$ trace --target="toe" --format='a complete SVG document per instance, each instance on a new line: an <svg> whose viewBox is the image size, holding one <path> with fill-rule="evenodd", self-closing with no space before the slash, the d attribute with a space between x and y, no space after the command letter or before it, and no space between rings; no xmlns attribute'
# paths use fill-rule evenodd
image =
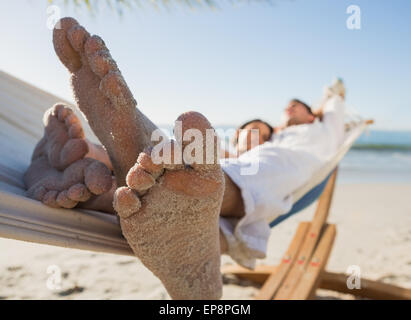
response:
<svg viewBox="0 0 411 320"><path fill-rule="evenodd" d="M141 203L137 195L134 191L127 187L121 187L116 190L114 196L113 207L121 218L125 219L130 217L137 212L141 207Z"/></svg>
<svg viewBox="0 0 411 320"><path fill-rule="evenodd" d="M155 180L151 174L147 172L137 163L130 169L126 177L126 182L128 186L138 192L143 192L150 188L155 184Z"/></svg>
<svg viewBox="0 0 411 320"><path fill-rule="evenodd" d="M184 169L184 164L182 160L182 149L179 143L175 141L171 140L164 143L160 143L153 147L150 153L152 163L155 165L161 165L164 169L173 170Z"/></svg>
<svg viewBox="0 0 411 320"><path fill-rule="evenodd" d="M44 197L47 192L46 188L43 186L39 186L31 188L27 191L27 196L35 200L42 201Z"/></svg>
<svg viewBox="0 0 411 320"><path fill-rule="evenodd" d="M155 164L152 159L150 155L151 154L151 150L147 150L147 152L143 152L139 154L137 161L138 164L147 172L151 174L155 179L163 173L163 165L161 164Z"/></svg>
<svg viewBox="0 0 411 320"><path fill-rule="evenodd" d="M67 192L67 196L72 200L79 202L84 202L90 199L91 195L90 191L87 188L84 184L79 183L70 187Z"/></svg>
<svg viewBox="0 0 411 320"><path fill-rule="evenodd" d="M216 166L218 166L219 156L218 158L219 148L219 143L218 138L213 128L208 120L200 113L191 111L180 115L176 122L176 126L181 126L181 130L175 130L175 134L177 141L183 146L183 158L185 163L190 165L195 169L200 170L205 169L207 170Z"/></svg>
<svg viewBox="0 0 411 320"><path fill-rule="evenodd" d="M81 66L81 59L79 54L74 50L69 41L67 37L67 31L79 24L75 19L66 17L61 19L56 25L53 31L53 43L56 53L63 64L72 72L79 70Z"/></svg>
<svg viewBox="0 0 411 320"><path fill-rule="evenodd" d="M47 130L47 126L51 123L56 121L58 116L59 110L64 107L64 106L60 104L57 104L47 110L45 112L43 116L43 124L46 128Z"/></svg>
<svg viewBox="0 0 411 320"><path fill-rule="evenodd" d="M110 71L105 75L101 81L100 85L100 89L107 98L110 99L111 103L116 107L133 104L136 105L136 102L133 97L126 83L121 75L119 71Z"/></svg>
<svg viewBox="0 0 411 320"><path fill-rule="evenodd" d="M107 166L102 163L98 161L93 161L90 165L89 164L85 170L84 176L85 174L84 180L87 187L92 193L98 195L107 192L111 189L112 185L112 178L111 171L107 167Z"/></svg>
<svg viewBox="0 0 411 320"><path fill-rule="evenodd" d="M77 139L83 139L84 137L84 132L82 126L78 123L73 123L73 124L69 126L68 133L69 137L73 139L79 138Z"/></svg>
<svg viewBox="0 0 411 320"><path fill-rule="evenodd" d="M57 195L56 201L59 206L67 209L74 208L77 204L78 202L73 200L68 197L68 193L67 190L64 190Z"/></svg>
<svg viewBox="0 0 411 320"><path fill-rule="evenodd" d="M83 52L84 50L84 45L86 41L90 36L90 35L82 26L78 25L74 25L68 30L67 35L67 37L71 45L75 51L79 52Z"/></svg>
<svg viewBox="0 0 411 320"><path fill-rule="evenodd" d="M58 208L60 207L57 202L56 200L58 193L58 191L52 190L53 191L48 191L44 196L42 201L43 203L44 204L50 207Z"/></svg>
<svg viewBox="0 0 411 320"><path fill-rule="evenodd" d="M80 119L73 113L71 114L69 114L64 120L64 122L69 131L72 126L75 126L77 131L75 132L79 132L81 134L81 138L84 138L84 133ZM82 129L79 131L80 127Z"/></svg>
<svg viewBox="0 0 411 320"><path fill-rule="evenodd" d="M103 78L108 72L113 71L119 71L115 62L112 58L108 51L99 51L90 56L89 59L89 64L93 72L99 76L101 78Z"/></svg>
<svg viewBox="0 0 411 320"><path fill-rule="evenodd" d="M106 47L104 42L99 36L93 35L87 39L84 45L84 48L86 56L89 57L93 56L96 52L104 51L108 51L108 49Z"/></svg>
<svg viewBox="0 0 411 320"><path fill-rule="evenodd" d="M64 105L56 105L55 108L55 112L57 117L59 121L64 122L66 118L72 115L73 114L73 110L70 108Z"/></svg>
<svg viewBox="0 0 411 320"><path fill-rule="evenodd" d="M69 139L61 150L59 154L59 163L61 168L65 168L76 161L83 158L87 153L88 151L88 146L85 140L83 139Z"/></svg>

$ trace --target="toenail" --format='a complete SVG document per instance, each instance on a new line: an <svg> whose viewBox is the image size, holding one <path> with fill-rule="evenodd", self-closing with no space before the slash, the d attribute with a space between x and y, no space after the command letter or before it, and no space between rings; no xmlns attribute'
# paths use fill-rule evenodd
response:
<svg viewBox="0 0 411 320"><path fill-rule="evenodd" d="M72 110L68 108L65 107L61 108L58 112L58 116L57 114L58 120L63 121L64 121L66 117L70 115L72 112Z"/></svg>

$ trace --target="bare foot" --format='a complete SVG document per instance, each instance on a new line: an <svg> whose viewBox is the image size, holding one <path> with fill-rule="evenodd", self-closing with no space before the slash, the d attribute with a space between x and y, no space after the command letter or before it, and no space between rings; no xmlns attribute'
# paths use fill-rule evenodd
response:
<svg viewBox="0 0 411 320"><path fill-rule="evenodd" d="M71 208L84 201L83 207L113 213L113 207L107 199L111 196L111 200L115 191L111 175L111 171L100 162L90 159L83 159L90 156L90 152L95 155L101 153L99 147L89 142L85 139L83 130L80 121L70 108L62 104L57 104L45 112L43 120L45 126L44 135L33 152L32 163L25 174L24 179L28 191L27 195L50 206L57 207ZM104 161L108 157L102 157Z"/></svg>
<svg viewBox="0 0 411 320"><path fill-rule="evenodd" d="M224 177L215 155L213 164L171 165L162 165L154 164L150 155L144 152L139 155L136 165L129 172L127 178L127 187L118 188L114 197L114 206L120 217L122 231L137 257L160 279L173 299L219 299L222 293L222 281L220 271L220 252L218 219L224 190ZM180 116L178 120L182 121L183 132L191 128L199 129L205 138L205 129L211 128L210 123L200 113L190 112ZM205 150L205 144L199 145ZM183 148L187 147L183 142Z"/></svg>
<svg viewBox="0 0 411 320"><path fill-rule="evenodd" d="M88 146L84 138L84 133L79 119L74 114L70 108L62 104L57 104L45 112L43 119L44 127L45 125L44 135L37 145L33 153L32 160L34 160L42 156L46 156L51 166L59 170L63 170L64 169L77 160L82 159L88 152Z"/></svg>
<svg viewBox="0 0 411 320"><path fill-rule="evenodd" d="M60 171L51 166L46 156L42 155L33 160L30 166L24 176L24 181L27 188L27 195L31 198L40 201L49 206L54 207L73 208L80 202L84 202L90 199L92 195L99 195L108 192L112 186L112 178L111 171L102 163L96 160L88 158L84 158L76 161L62 171Z"/></svg>
<svg viewBox="0 0 411 320"><path fill-rule="evenodd" d="M112 186L110 190L100 195L92 195L89 200L88 200L84 202L79 202L77 208L89 209L93 210L100 211L112 214L116 214L113 205L113 200L114 194L117 188L117 185L116 180L114 176L112 176Z"/></svg>
<svg viewBox="0 0 411 320"><path fill-rule="evenodd" d="M119 186L125 185L125 178L129 169L134 165L139 153L143 151L145 147L151 145L151 132L158 128L136 109L136 103L121 74L104 43L102 39L97 36L92 36L72 18L64 18L56 25L61 28L55 28L53 34L53 41L55 50L62 63L71 71L71 81L78 106L85 116L94 132L108 151Z"/></svg>

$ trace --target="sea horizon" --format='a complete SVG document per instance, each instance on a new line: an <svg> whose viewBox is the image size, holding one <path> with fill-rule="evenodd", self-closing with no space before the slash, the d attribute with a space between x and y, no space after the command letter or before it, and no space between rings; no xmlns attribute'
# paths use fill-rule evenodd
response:
<svg viewBox="0 0 411 320"><path fill-rule="evenodd" d="M393 130L369 129L364 132L356 141L352 147L342 160L339 166L339 173L338 184L384 183L393 184L411 184L411 130ZM214 127L217 131L221 130L226 134L228 129L235 129L237 126L231 125L218 126ZM172 125L164 125L159 127L168 132L172 132ZM231 141L231 135L225 138Z"/></svg>

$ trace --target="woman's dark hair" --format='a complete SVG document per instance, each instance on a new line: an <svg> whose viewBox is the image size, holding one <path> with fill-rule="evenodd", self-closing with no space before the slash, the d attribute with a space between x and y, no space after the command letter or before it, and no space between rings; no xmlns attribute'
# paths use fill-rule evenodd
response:
<svg viewBox="0 0 411 320"><path fill-rule="evenodd" d="M303 105L311 115L314 115L312 111L311 107L310 107L304 102L298 99L292 99L291 102L293 102Z"/></svg>
<svg viewBox="0 0 411 320"><path fill-rule="evenodd" d="M261 123L267 126L268 127L270 136L272 135L274 131L272 126L268 123L267 122L260 119L254 119L249 121L248 121L244 123L238 128L236 133L234 137L234 144L237 144L238 140L238 138L239 130L243 129L248 125L252 123L257 122Z"/></svg>

